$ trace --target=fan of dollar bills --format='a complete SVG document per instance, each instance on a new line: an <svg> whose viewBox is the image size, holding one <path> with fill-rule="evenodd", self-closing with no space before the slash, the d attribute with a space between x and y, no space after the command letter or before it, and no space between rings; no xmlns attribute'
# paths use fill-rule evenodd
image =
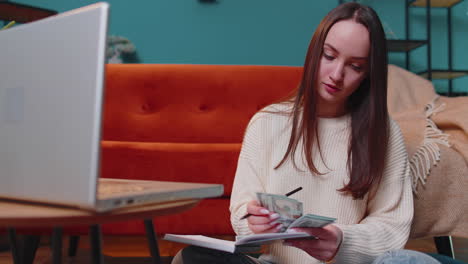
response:
<svg viewBox="0 0 468 264"><path fill-rule="evenodd" d="M302 202L296 200L288 197L284 195L280 195L265 193L257 193L257 198L261 205L270 211L278 213L279 217L276 221L284 226L277 232L284 232L288 229L294 227L322 227L335 221L337 219L328 217L311 214L303 215L303 206Z"/></svg>

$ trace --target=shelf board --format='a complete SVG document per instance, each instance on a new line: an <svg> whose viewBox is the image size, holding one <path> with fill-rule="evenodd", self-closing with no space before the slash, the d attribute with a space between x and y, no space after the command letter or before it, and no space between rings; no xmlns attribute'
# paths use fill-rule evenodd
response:
<svg viewBox="0 0 468 264"><path fill-rule="evenodd" d="M15 21L19 23L25 23L30 22L44 18L53 15L57 14L57 11L41 8L36 7L2 0L0 0L0 20L9 21Z"/></svg>
<svg viewBox="0 0 468 264"><path fill-rule="evenodd" d="M464 0L430 0L431 2L431 7L451 7L463 1ZM411 2L411 6L418 7L426 7L426 0L413 0L415 1Z"/></svg>
<svg viewBox="0 0 468 264"><path fill-rule="evenodd" d="M465 76L468 76L468 70L450 70L452 71L446 70L434 69L430 72L432 73L432 79L445 79L450 80L448 79L453 79ZM419 73L419 75L425 78L428 78L428 72L426 71Z"/></svg>
<svg viewBox="0 0 468 264"><path fill-rule="evenodd" d="M448 92L437 92L437 94L445 96L455 97L460 96L467 96L468 94L468 92L452 92L449 96Z"/></svg>
<svg viewBox="0 0 468 264"><path fill-rule="evenodd" d="M424 45L428 42L424 40L398 40L390 39L388 40L387 41L387 47L389 52L406 52L415 49Z"/></svg>

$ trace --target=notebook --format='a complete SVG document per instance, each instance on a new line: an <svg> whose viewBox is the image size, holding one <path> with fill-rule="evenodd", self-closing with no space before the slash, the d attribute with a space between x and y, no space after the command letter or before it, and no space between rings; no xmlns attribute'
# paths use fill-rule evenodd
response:
<svg viewBox="0 0 468 264"><path fill-rule="evenodd" d="M224 251L232 253L241 252L258 252L260 244L261 245L272 243L276 241L290 239L318 239L318 238L305 232L298 232L292 228L315 228L322 227L334 223L336 219L334 218L311 214L306 214L294 219L283 218L280 222L285 228L275 233L264 233L236 236L235 241L219 239L200 235L165 234L163 239L175 242L187 244Z"/></svg>
<svg viewBox="0 0 468 264"><path fill-rule="evenodd" d="M72 206L101 212L128 206L186 199L214 197L223 194L223 186L218 184L206 184L108 179L99 179L102 106L104 89L105 67L105 53L109 6L106 2L87 6L30 23L17 26L0 32L0 197L4 198Z"/></svg>

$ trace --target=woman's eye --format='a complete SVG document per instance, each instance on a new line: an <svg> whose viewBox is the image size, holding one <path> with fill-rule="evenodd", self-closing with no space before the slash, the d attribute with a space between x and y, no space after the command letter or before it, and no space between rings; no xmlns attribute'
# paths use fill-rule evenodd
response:
<svg viewBox="0 0 468 264"><path fill-rule="evenodd" d="M335 58L331 55L329 55L325 53L323 53L323 56L328 60L332 60Z"/></svg>
<svg viewBox="0 0 468 264"><path fill-rule="evenodd" d="M356 71L361 72L363 69L360 65L352 64L351 63L351 67Z"/></svg>

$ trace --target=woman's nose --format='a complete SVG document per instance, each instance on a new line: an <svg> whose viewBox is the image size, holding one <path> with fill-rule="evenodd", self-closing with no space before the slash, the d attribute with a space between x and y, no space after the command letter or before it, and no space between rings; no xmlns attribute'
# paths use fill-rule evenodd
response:
<svg viewBox="0 0 468 264"><path fill-rule="evenodd" d="M335 82L341 82L344 78L344 65L342 63L338 63L334 68L330 75L330 78Z"/></svg>

